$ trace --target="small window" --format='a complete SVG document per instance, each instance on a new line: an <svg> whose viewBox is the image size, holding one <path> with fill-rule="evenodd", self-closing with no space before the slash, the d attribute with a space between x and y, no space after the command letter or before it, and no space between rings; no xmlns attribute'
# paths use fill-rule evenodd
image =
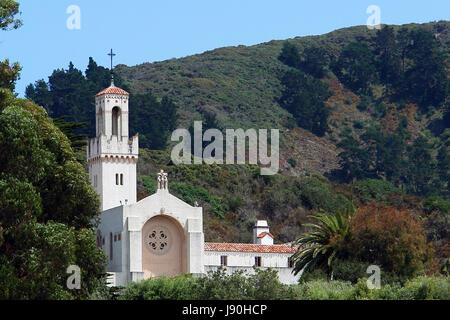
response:
<svg viewBox="0 0 450 320"><path fill-rule="evenodd" d="M255 257L255 266L257 267L261 267L261 257Z"/></svg>
<svg viewBox="0 0 450 320"><path fill-rule="evenodd" d="M105 237L103 237L102 240L102 244L104 247L105 243Z"/></svg>
<svg viewBox="0 0 450 320"><path fill-rule="evenodd" d="M116 174L116 185L119 185L119 174Z"/></svg>
<svg viewBox="0 0 450 320"><path fill-rule="evenodd" d="M220 259L221 262L221 266L227 266L227 256L221 256Z"/></svg>
<svg viewBox="0 0 450 320"><path fill-rule="evenodd" d="M120 174L120 185L123 185L123 174Z"/></svg>
<svg viewBox="0 0 450 320"><path fill-rule="evenodd" d="M117 235L114 235L114 242L118 241L117 240Z"/></svg>
<svg viewBox="0 0 450 320"><path fill-rule="evenodd" d="M118 241L121 241L121 234L119 232L118 237Z"/></svg>

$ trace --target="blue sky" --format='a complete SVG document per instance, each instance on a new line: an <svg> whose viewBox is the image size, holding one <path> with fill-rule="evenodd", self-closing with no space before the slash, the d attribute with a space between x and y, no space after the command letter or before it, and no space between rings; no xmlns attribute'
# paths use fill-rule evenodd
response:
<svg viewBox="0 0 450 320"><path fill-rule="evenodd" d="M368 5L377 5L381 10L381 23L391 24L418 23L449 19L450 1L446 0L411 1L357 0L324 1L320 0L280 0L276 1L256 0L189 0L180 1L128 0L20 0L24 26L17 30L0 33L0 59L8 58L12 61L19 61L23 69L15 90L22 96L28 84L42 78L46 80L55 68L67 68L69 61L73 61L75 66L84 71L91 55L99 65L110 66L107 54L112 47L117 54L115 64L135 65L145 62L151 62L186 56L225 46L252 45L276 39L292 38L296 36L323 34L344 27L365 24L369 16L366 12ZM80 30L68 30L66 22L71 15L66 12L70 4L80 7Z"/></svg>

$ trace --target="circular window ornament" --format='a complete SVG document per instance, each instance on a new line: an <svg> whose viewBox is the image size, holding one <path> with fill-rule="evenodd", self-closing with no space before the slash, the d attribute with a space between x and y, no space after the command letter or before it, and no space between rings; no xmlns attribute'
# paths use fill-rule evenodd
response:
<svg viewBox="0 0 450 320"><path fill-rule="evenodd" d="M162 255L168 252L170 248L171 244L171 236L169 230L165 226L159 225L154 225L150 227L149 231L145 237L145 241L147 249L152 253L158 255Z"/></svg>

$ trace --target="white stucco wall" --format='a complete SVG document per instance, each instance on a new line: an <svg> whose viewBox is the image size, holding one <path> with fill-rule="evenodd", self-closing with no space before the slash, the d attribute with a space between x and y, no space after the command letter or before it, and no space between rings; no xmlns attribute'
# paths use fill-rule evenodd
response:
<svg viewBox="0 0 450 320"><path fill-rule="evenodd" d="M295 275L292 274L292 268L284 268L270 267L276 271L277 271L278 277L281 283L290 285L293 284L297 284L301 275L301 271L299 274ZM227 274L231 274L239 270L244 270L247 275L251 275L255 273L254 267L232 266L225 267ZM208 273L210 271L215 271L220 267L218 266L205 265L205 273ZM267 267L262 267L259 269L267 269Z"/></svg>
<svg viewBox="0 0 450 320"><path fill-rule="evenodd" d="M205 272L216 269L221 266L220 256L227 256L227 264L226 268L229 273L240 269L244 270L250 274L254 273L253 267L255 263L255 257L261 257L261 269L270 268L268 267L275 269L278 273L279 278L282 283L289 284L294 284L299 282L300 274L295 277L292 273L293 268L289 268L288 258L293 254L287 253L269 253L247 252L212 251L204 251L205 268Z"/></svg>
<svg viewBox="0 0 450 320"><path fill-rule="evenodd" d="M221 266L220 256L227 256L228 266L237 266L252 267L255 263L255 257L261 257L261 267L288 267L288 260L291 255L292 254L272 253L240 252L229 252L209 251L205 251L205 265L216 266Z"/></svg>
<svg viewBox="0 0 450 320"><path fill-rule="evenodd" d="M122 252L127 249L124 247L123 218L123 207L118 207L102 212L101 217L100 224L98 228L100 230L101 236L106 240L102 248L108 259L107 272L118 272L122 271L123 262L122 257ZM112 240L113 255L111 260L110 250L111 240L110 234L112 234ZM121 241L114 241L114 235L116 235L116 240L118 234L121 234Z"/></svg>

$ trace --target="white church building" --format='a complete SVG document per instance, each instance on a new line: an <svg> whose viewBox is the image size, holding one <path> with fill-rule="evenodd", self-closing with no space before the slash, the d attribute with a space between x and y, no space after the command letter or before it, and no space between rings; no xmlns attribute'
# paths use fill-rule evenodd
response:
<svg viewBox="0 0 450 320"><path fill-rule="evenodd" d="M273 237L265 220L258 221L253 230L253 243L209 243L204 241L203 222L203 211L201 207L193 207L169 193L168 174L161 171L158 175L158 187L156 193L137 202L136 193L137 188L136 169L139 151L138 136L129 138L128 124L129 106L129 93L114 86L113 81L110 87L100 92L95 96L96 128L96 137L89 139L87 149L87 157L90 181L100 196L101 202L101 215L97 233L97 244L104 251L108 258L107 271L111 274L110 285L125 286L128 282L162 276L172 276L184 273L202 275L221 266L225 267L229 273L242 268L249 273L254 273L254 266L262 268L270 267L277 270L281 282L288 284L297 283L300 275L294 276L290 258L297 249L288 244L273 244Z"/></svg>

